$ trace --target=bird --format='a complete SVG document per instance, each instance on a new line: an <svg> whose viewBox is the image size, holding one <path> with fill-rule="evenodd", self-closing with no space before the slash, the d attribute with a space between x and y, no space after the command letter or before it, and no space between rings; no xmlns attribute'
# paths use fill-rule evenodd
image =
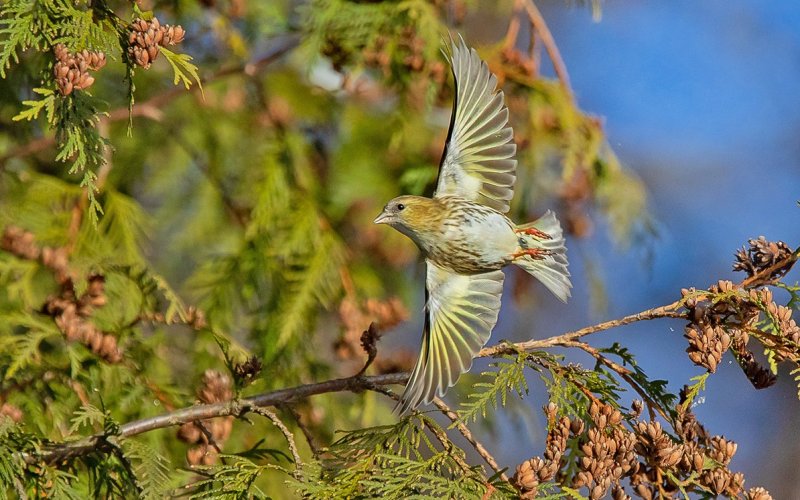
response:
<svg viewBox="0 0 800 500"><path fill-rule="evenodd" d="M426 262L424 321L421 352L395 410L400 415L432 402L436 396L442 397L471 366L474 358L489 339L499 315L504 276L501 269L510 264L520 267L538 279L564 303L571 296L571 284L563 232L555 215L549 209L540 219L518 226L507 217L516 179L516 146L503 93L485 61L460 36L450 41L449 52L443 51L451 67L455 89L449 128L433 198L405 194L389 201L373 223L388 225L411 239L419 248Z"/></svg>

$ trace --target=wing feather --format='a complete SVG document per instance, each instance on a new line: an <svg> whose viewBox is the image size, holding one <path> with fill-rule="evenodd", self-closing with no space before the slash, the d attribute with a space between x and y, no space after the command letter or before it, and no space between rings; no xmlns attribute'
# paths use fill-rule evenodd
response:
<svg viewBox="0 0 800 500"><path fill-rule="evenodd" d="M421 353L397 408L401 414L422 404L430 403L436 395L442 396L448 388L455 384L460 375L470 369L473 358L488 340L497 321L502 291L503 273L499 271L473 275L461 275L442 268L427 260L428 267L426 283L426 316Z"/></svg>
<svg viewBox="0 0 800 500"><path fill-rule="evenodd" d="M513 141L513 132L508 123L509 112L504 102L504 92L496 90L497 80L474 50L466 46L460 36L457 41L453 41L450 55L456 90L448 138L440 166L440 172L435 196L456 195L481 203L502 212L507 212L513 194L516 166L516 146Z"/></svg>

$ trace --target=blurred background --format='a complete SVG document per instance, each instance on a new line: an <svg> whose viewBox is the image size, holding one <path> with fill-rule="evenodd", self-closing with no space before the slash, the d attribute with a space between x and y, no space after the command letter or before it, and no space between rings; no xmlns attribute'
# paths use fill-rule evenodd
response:
<svg viewBox="0 0 800 500"><path fill-rule="evenodd" d="M672 302L681 287L703 287L719 279L741 280L731 269L733 252L750 238L782 239L792 246L800 239L800 94L795 90L800 78L800 8L792 1L753 4L747 1L673 2L604 1L601 20L594 23L588 10L554 1L539 2L559 46L581 108L603 117L608 139L623 163L641 177L647 190L658 234L645 256L635 247L626 252L614 246L601 230L570 245L577 291L567 307L545 296L532 310L517 309L504 319L502 337L523 338L526 324L534 324L537 338ZM708 423L709 430L740 443L732 468L744 471L749 485L763 485L777 498L800 498L800 477L797 473L800 445L795 433L800 425L800 404L790 377L782 377L776 390L755 391L729 354L718 372L710 378L703 402L694 408L700 420ZM682 321L662 320L623 327L612 333L596 335L594 345L607 345L613 340L623 341L637 354L640 365L653 377L679 381L701 373L685 357ZM593 315L583 256L599 268L609 298L606 310ZM505 434L509 464L529 456L531 450ZM541 435L534 446L542 447Z"/></svg>

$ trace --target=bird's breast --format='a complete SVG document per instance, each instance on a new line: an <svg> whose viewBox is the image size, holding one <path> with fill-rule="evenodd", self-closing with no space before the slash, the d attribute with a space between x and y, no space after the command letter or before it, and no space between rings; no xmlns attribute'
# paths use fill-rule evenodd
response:
<svg viewBox="0 0 800 500"><path fill-rule="evenodd" d="M513 224L502 214L486 206L464 200L457 201L447 200L448 216L443 221L437 238L432 238L432 244L427 256L437 264L463 274L472 274L500 269L510 262L510 256L516 249L517 239L513 229Z"/></svg>

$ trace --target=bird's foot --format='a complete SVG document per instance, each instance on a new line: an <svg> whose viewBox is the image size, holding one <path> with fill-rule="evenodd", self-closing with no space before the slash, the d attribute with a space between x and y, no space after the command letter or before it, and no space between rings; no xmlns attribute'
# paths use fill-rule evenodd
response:
<svg viewBox="0 0 800 500"><path fill-rule="evenodd" d="M542 231L535 228L526 228L522 229L515 229L516 234L524 234L533 236L539 239L549 240L553 238L550 235Z"/></svg>
<svg viewBox="0 0 800 500"><path fill-rule="evenodd" d="M528 256L532 257L535 260L542 260L547 256L551 255L551 251L546 249L534 248L523 248L513 254L512 255L512 260L515 260L521 257Z"/></svg>

